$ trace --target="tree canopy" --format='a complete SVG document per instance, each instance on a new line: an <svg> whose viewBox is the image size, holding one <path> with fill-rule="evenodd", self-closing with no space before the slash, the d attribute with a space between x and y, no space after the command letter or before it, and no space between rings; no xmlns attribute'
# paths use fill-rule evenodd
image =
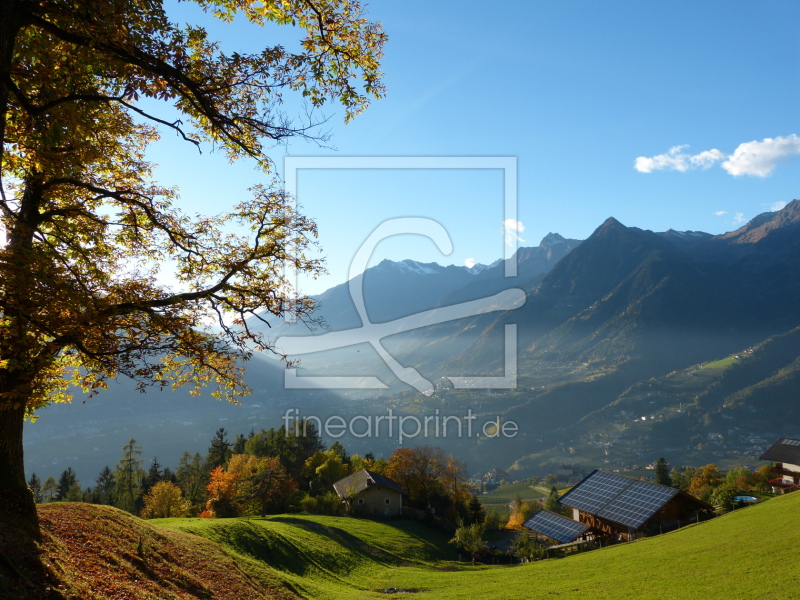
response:
<svg viewBox="0 0 800 600"><path fill-rule="evenodd" d="M276 44L257 53L225 53L200 25L173 23L160 0L7 0L0 15L0 219L5 235L0 264L0 495L35 521L22 469L22 420L51 401L68 400L68 380L92 394L105 388L109 379L124 375L146 385L212 386L216 395L230 400L248 391L242 380L242 360L268 345L246 320L309 310L309 301L296 300L283 274L285 265L314 274L322 265L306 253L316 234L314 222L294 212L279 184L272 180L269 145L292 136L314 136L313 121L294 122L281 111L284 92L297 92L315 109L330 99L342 104L349 120L383 92L379 62L385 37L379 25L368 21L357 0L266 0L194 0L208 14L229 23L238 15L256 25L292 25L300 34L300 50L293 53ZM251 159L265 175L251 189L252 195L216 216L190 216L178 209L178 191L154 180L144 152L165 131L174 131L186 141L188 151L210 147L224 151L231 160Z"/></svg>

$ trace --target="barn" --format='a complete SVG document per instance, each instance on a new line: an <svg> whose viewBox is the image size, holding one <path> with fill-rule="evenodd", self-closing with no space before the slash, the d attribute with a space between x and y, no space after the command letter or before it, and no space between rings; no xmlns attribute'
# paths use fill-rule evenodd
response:
<svg viewBox="0 0 800 600"><path fill-rule="evenodd" d="M595 470L559 499L560 503L572 509L573 520L591 528L596 535L624 541L672 529L713 516L713 507L678 489L639 480L612 473Z"/></svg>

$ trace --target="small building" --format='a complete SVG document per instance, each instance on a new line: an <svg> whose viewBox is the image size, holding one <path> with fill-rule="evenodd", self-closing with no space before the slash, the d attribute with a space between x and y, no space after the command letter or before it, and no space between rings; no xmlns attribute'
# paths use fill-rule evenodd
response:
<svg viewBox="0 0 800 600"><path fill-rule="evenodd" d="M402 512L402 499L405 494L402 488L389 478L366 469L362 469L340 480L333 484L334 489L341 500L349 505L353 514L365 516L384 517L400 516Z"/></svg>
<svg viewBox="0 0 800 600"><path fill-rule="evenodd" d="M604 536L620 540L628 540L652 533L667 531L713 515L713 507L678 489L601 471L595 470L559 499L560 503L573 510L573 520L588 526L599 536Z"/></svg>
<svg viewBox="0 0 800 600"><path fill-rule="evenodd" d="M796 489L800 484L800 439L790 438L781 438L774 444L761 456L761 460L768 460L772 462L772 471L778 481L772 480L773 486L788 489Z"/></svg>

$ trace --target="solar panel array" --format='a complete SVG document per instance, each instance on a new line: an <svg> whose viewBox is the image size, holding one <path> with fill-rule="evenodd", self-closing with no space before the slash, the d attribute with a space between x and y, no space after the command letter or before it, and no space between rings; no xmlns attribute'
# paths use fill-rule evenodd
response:
<svg viewBox="0 0 800 600"><path fill-rule="evenodd" d="M637 529L649 519L679 492L675 489L598 471L597 470L559 500L564 504L632 528Z"/></svg>
<svg viewBox="0 0 800 600"><path fill-rule="evenodd" d="M568 543L574 541L590 528L581 523L546 510L543 510L538 512L530 519L524 523L525 527L539 533L556 540L561 543Z"/></svg>
<svg viewBox="0 0 800 600"><path fill-rule="evenodd" d="M587 478L562 497L559 502L589 513L596 514L617 496L630 484L632 480L600 471L595 471Z"/></svg>

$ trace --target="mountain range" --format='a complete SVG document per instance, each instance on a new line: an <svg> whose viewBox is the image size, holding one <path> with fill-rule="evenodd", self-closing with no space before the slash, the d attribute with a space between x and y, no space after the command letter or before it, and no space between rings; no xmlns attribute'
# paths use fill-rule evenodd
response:
<svg viewBox="0 0 800 600"><path fill-rule="evenodd" d="M354 345L301 356L301 376L371 375L385 382L387 390L283 390L281 370L272 361L258 361L247 373L257 383L259 411L232 418L231 406L203 405L208 417L183 427L158 454L167 465L172 446L189 449L213 435L215 419L231 419L230 425L278 426L284 406L297 406L308 414L380 414L390 407L403 414L461 414L470 409L483 418L495 417L516 422L520 434L505 440L486 435L473 439L416 439L459 453L473 469L496 466L545 475L562 463L623 469L646 465L664 454L672 464L749 463L777 436L800 436L797 395L800 387L800 203L797 199L779 211L761 214L737 230L717 236L701 232L654 232L626 226L610 217L583 242L548 233L539 246L517 250L517 277L506 278L504 261L469 268L411 261L383 261L357 277L316 297L318 308L312 325L272 321L268 333L279 348L287 337L343 332L340 339ZM381 343L402 367L413 368L436 386L432 396L425 396L398 380L367 343L351 290L361 288L368 321L383 326ZM455 389L449 377L496 377L505 374L507 325L516 328L516 386L512 389ZM491 298L507 289L523 290L525 304L506 311L496 302L486 312L448 321L431 317L456 306ZM139 399L122 384L115 407L99 410L92 426L104 436L119 415L130 413ZM391 452L398 440L345 436L342 441L355 452ZM43 410L42 424L52 409L59 410L59 427L68 429L78 406ZM140 417L151 429L160 412L157 401ZM25 432L31 449L40 442L35 424ZM135 420L124 430L135 436ZM116 449L128 440L117 439Z"/></svg>

